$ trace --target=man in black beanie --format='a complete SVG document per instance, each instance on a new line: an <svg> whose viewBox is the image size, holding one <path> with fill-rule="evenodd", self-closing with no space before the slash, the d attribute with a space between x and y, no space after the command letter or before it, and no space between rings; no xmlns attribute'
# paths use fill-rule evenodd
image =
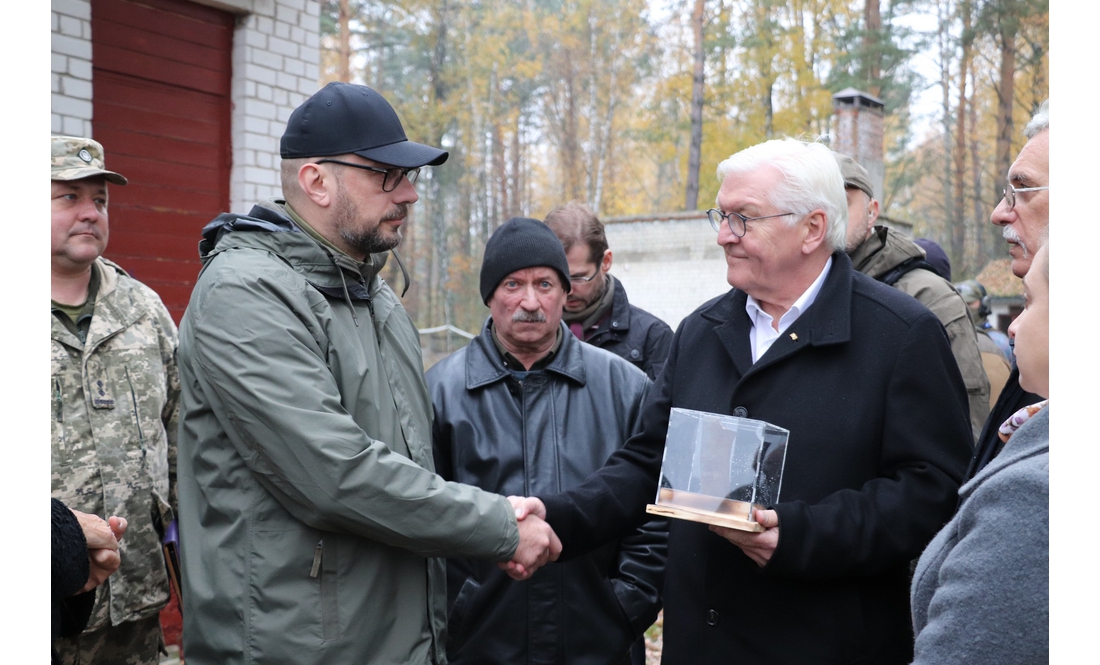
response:
<svg viewBox="0 0 1100 665"><path fill-rule="evenodd" d="M480 277L481 296L492 312L480 335L464 348L433 366L426 375L434 409L433 440L436 467L442 477L508 495L561 491L578 484L599 467L631 434L650 382L643 372L624 359L577 339L562 323L562 311L570 285L568 263L561 243L547 225L530 218L513 218L497 229L486 245ZM624 663L632 643L651 625L659 609L667 538L664 520L654 520L615 543L561 566L549 564L524 581L514 582L496 566L479 560L448 559L449 662L453 664L533 662L546 663Z"/></svg>

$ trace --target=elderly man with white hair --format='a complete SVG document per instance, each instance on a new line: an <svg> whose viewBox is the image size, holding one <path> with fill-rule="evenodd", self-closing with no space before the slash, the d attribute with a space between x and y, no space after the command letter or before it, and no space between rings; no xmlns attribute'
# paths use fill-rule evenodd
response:
<svg viewBox="0 0 1100 665"><path fill-rule="evenodd" d="M909 565L951 514L970 449L967 395L943 328L933 314L912 298L855 271L844 250L847 208L840 168L825 145L778 139L741 151L718 165L721 188L710 217L726 256L729 292L702 305L679 325L667 362L644 405L639 432L599 471L572 491L520 501L520 510L544 515L563 542L562 559L573 558L645 520L645 506L655 498L671 408L683 408L766 421L790 431L780 501L754 514L766 529L758 534L672 519L664 597L663 665L719 663L908 663L913 653L908 597Z"/></svg>
<svg viewBox="0 0 1100 665"><path fill-rule="evenodd" d="M1028 139L1008 171L1002 198L991 215L991 223L1002 228L1002 236L1008 242L1012 273L1021 279L1027 274L1037 249L1046 242L1049 224L1049 99L1042 105L1024 129L1024 134ZM965 480L972 479L999 454L1004 444L999 433L1000 426L1021 408L1039 401L1040 397L1022 387L1019 380L1019 372L1015 364L992 409L978 440Z"/></svg>

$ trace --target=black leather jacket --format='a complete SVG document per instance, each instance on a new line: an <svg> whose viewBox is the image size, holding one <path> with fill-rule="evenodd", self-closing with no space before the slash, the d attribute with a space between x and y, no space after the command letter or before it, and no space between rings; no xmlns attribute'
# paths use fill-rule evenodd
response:
<svg viewBox="0 0 1100 665"><path fill-rule="evenodd" d="M503 364L487 321L482 333L463 349L436 364L426 373L434 409L433 442L437 470L443 477L506 495L533 495L557 492L580 483L622 445L632 432L650 383L640 371L616 356L579 341L562 325L562 344L548 367L528 373L521 382ZM452 663L558 663L604 665L625 662L630 646L657 617L666 555L667 524L662 520L649 523L625 538L572 561L547 565L525 582L513 582L491 560L448 560L448 660Z"/></svg>
<svg viewBox="0 0 1100 665"><path fill-rule="evenodd" d="M644 371L652 381L663 365L670 348L673 332L667 324L648 312L630 304L623 286L617 279L609 275L615 290L610 316L604 318L595 332L590 335L585 342L609 351L627 360Z"/></svg>

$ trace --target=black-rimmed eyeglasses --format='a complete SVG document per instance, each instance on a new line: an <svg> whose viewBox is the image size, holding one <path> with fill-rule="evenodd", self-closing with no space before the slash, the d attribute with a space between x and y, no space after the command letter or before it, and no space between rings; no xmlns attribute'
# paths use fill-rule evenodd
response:
<svg viewBox="0 0 1100 665"><path fill-rule="evenodd" d="M735 237L743 237L747 229L747 222L796 214L792 212L755 217L748 217L736 212L725 213L716 209L711 209L707 211L707 216L711 226L716 232L720 233L723 222L727 223ZM735 218L738 223L732 222Z"/></svg>
<svg viewBox="0 0 1100 665"><path fill-rule="evenodd" d="M414 184L420 171L419 167L413 168L393 167L388 169L384 169L362 164L348 162L332 159L322 159L314 163L318 164L325 163L332 163L384 174L384 178L382 188L384 192L391 192L396 189L402 177L408 178L410 184Z"/></svg>
<svg viewBox="0 0 1100 665"><path fill-rule="evenodd" d="M1049 186L1036 187L1018 188L1014 187L1009 181L1003 190L1003 197L1009 210L1014 208L1016 201L1016 193L1028 192L1044 190L1048 190Z"/></svg>

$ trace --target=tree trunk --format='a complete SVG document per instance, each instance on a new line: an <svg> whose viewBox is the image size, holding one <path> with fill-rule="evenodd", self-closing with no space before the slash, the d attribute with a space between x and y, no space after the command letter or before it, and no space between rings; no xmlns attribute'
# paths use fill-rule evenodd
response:
<svg viewBox="0 0 1100 665"><path fill-rule="evenodd" d="M877 97L881 97L881 53L882 25L879 0L865 0L864 9L864 31L862 40L867 60L866 64L868 79L867 86L870 93Z"/></svg>
<svg viewBox="0 0 1100 665"><path fill-rule="evenodd" d="M959 68L958 99L956 115L955 148L954 152L955 172L953 180L954 188L954 203L951 218L951 243L957 257L955 264L961 272L967 272L966 237L967 226L965 216L966 146L967 92L967 77L971 52L970 32L971 28L971 15L970 0L959 0L959 7L962 23L961 55Z"/></svg>
<svg viewBox="0 0 1100 665"><path fill-rule="evenodd" d="M775 80L773 79L767 83L764 101L765 115L765 139L772 139L774 134L774 127L773 123L774 117L774 100L773 102L775 84Z"/></svg>
<svg viewBox="0 0 1100 665"><path fill-rule="evenodd" d="M987 210L983 203L982 171L981 166L980 149L977 130L978 122L976 104L970 103L969 108L971 168L973 218L976 225L976 243L975 250L978 257L978 263L974 267L976 272L980 272L988 259L987 253L989 245L986 240L989 236L992 225L988 223L988 216L991 210ZM976 60L972 58L970 63L971 73L971 83L976 94L978 77Z"/></svg>
<svg viewBox="0 0 1100 665"><path fill-rule="evenodd" d="M607 155L611 154L611 139L614 115L617 98L616 87L617 70L613 65L610 75L609 95L606 115L602 123L599 139L597 153L595 157L596 166L595 189L590 199L592 210L598 214L601 206L605 170L607 163Z"/></svg>
<svg viewBox="0 0 1100 665"><path fill-rule="evenodd" d="M952 181L953 177L952 169L953 155L950 96L950 87L951 81L950 68L953 52L951 45L950 25L951 19L950 0L940 0L938 4L938 16L940 23L937 37L938 41L941 75L940 82L942 97L942 126L943 164L942 187L945 230L949 238L949 256L953 265L961 265L963 244L954 232L954 223L955 217Z"/></svg>
<svg viewBox="0 0 1100 665"><path fill-rule="evenodd" d="M692 211L698 208L699 178L701 155L704 91L704 60L703 19L705 0L695 0L692 18L694 37L694 60L691 114L691 138L685 200L685 210Z"/></svg>
<svg viewBox="0 0 1100 665"><path fill-rule="evenodd" d="M524 108L522 103L516 114L516 121L512 138L512 198L512 208L508 216L522 216L529 203L526 197L526 179L525 175L527 163L523 154L522 132Z"/></svg>
<svg viewBox="0 0 1100 665"><path fill-rule="evenodd" d="M994 186L994 195L998 194L999 181L1006 176L1013 160L1011 152L1014 127L1012 115L1014 96L1014 84L1016 49L1016 26L1014 21L1002 20L997 40L1001 51L1000 74L998 85L997 133L995 163L995 171L998 175L998 180Z"/></svg>
<svg viewBox="0 0 1100 665"><path fill-rule="evenodd" d="M597 48L597 21L589 5L589 14L587 23L589 34L589 52L588 75L589 99L587 114L589 120L587 144L591 153L587 159L586 180L586 204L595 210L598 206L593 203L595 197L597 170L593 162L600 159L602 154L598 144L599 134L597 119L599 115L597 71L600 67ZM614 58L614 51L610 57Z"/></svg>
<svg viewBox="0 0 1100 665"><path fill-rule="evenodd" d="M351 82L350 59L350 10L349 6L350 0L339 0L338 16L339 38L339 49L338 78L340 82Z"/></svg>
<svg viewBox="0 0 1100 665"><path fill-rule="evenodd" d="M456 295L448 288L450 259L449 254L447 221L444 212L440 178L434 177L430 180L429 195L422 203L422 217L426 217L432 230L433 272L432 288L435 307L429 310L429 325L436 325L438 321L448 325L453 322L453 306ZM429 73L431 84L431 104L436 107L447 103L448 89L442 73L447 53L447 25L450 17L448 3L444 0L432 13L433 26L436 32L433 48L429 62ZM429 136L432 145L440 145L445 128L444 122L434 119L429 126Z"/></svg>
<svg viewBox="0 0 1100 665"><path fill-rule="evenodd" d="M578 125L576 95L576 71L571 55L566 51L565 71L566 69L564 117L562 124L563 135L562 140L562 158L563 176L565 200L581 200L581 182L579 170L579 155L580 149L578 137Z"/></svg>

